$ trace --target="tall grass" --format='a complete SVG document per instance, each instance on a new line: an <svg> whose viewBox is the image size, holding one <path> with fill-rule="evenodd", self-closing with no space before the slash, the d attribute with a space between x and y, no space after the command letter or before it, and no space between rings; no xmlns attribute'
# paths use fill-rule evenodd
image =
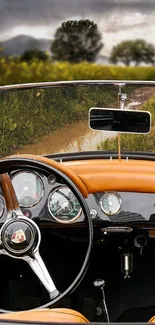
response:
<svg viewBox="0 0 155 325"><path fill-rule="evenodd" d="M23 146L39 141L39 138L46 134L47 134L56 129L82 119L87 119L89 107L95 106L103 106L107 107L117 101L117 89L109 86L105 88L104 86L100 86L74 87L37 89L24 90L4 92L0 93L0 155L3 156L9 154Z"/></svg>

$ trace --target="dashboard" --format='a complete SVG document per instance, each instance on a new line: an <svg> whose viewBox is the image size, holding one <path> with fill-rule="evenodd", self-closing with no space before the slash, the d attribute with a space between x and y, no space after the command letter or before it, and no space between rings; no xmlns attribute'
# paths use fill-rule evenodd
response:
<svg viewBox="0 0 155 325"><path fill-rule="evenodd" d="M74 194L70 189L70 188L57 179L55 175L51 174L46 176L31 170L19 170L11 172L10 176L22 211L25 216L29 218L37 219L44 222L51 222L51 225L57 226L72 225L84 225L85 218L80 205ZM90 193L86 199L90 210L91 217L95 226L103 226L107 224L128 224L126 223L134 224L138 222L143 224L155 222L155 193L149 193L127 192L121 191L106 191L102 192ZM7 211L2 191L0 192L0 222L4 223L7 216Z"/></svg>

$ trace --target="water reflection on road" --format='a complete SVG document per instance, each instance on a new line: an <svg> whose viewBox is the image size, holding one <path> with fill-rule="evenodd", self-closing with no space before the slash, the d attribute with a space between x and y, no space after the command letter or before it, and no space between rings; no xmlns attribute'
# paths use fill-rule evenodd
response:
<svg viewBox="0 0 155 325"><path fill-rule="evenodd" d="M46 154L62 152L70 152L91 150L95 150L100 142L110 137L115 136L116 133L114 132L105 133L100 131L93 131L89 129L87 120L81 121L75 123L68 126L52 132L50 135L42 137L37 143L28 146L18 151L17 153L43 154Z"/></svg>

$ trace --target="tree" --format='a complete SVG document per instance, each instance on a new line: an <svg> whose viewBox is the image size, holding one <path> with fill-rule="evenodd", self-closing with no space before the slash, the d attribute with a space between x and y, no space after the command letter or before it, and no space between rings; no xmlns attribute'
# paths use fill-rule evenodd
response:
<svg viewBox="0 0 155 325"><path fill-rule="evenodd" d="M143 62L147 64L153 64L155 60L155 49L153 45L149 43L148 43L144 40L139 39L135 40L132 40L124 41L113 47L110 57L111 62L114 63L121 62L128 66L129 66L132 61L136 64L134 65L138 65L142 62Z"/></svg>
<svg viewBox="0 0 155 325"><path fill-rule="evenodd" d="M34 59L36 59L44 61L48 59L48 55L46 53L36 49L32 50L28 50L24 52L21 56L21 60L24 61L30 61Z"/></svg>
<svg viewBox="0 0 155 325"><path fill-rule="evenodd" d="M94 22L87 19L77 21L75 20L70 20L62 23L60 27L56 31L54 39L51 45L51 50L53 59L60 61L69 61L74 63L78 63L85 60L91 62L95 61L97 55L103 46L101 40L102 38L97 26Z"/></svg>

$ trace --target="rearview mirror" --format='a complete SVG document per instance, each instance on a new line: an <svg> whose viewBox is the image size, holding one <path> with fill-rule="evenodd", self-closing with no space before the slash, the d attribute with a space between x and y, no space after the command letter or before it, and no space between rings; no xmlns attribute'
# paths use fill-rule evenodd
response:
<svg viewBox="0 0 155 325"><path fill-rule="evenodd" d="M94 130L107 131L125 133L138 133L142 134L149 133L151 125L151 115L149 112L145 111L141 111L137 110L138 111L122 109L124 110L109 108L91 108L89 111L89 127Z"/></svg>

